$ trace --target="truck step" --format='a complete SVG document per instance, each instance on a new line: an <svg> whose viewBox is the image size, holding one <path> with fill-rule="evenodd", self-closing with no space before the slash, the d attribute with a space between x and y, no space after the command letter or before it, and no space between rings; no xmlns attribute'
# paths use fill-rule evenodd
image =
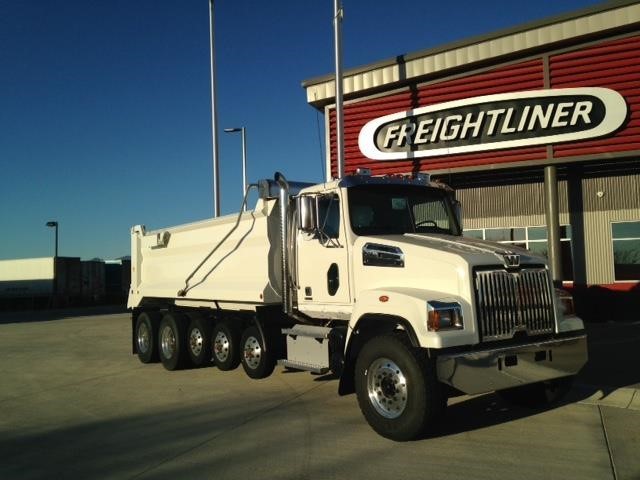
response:
<svg viewBox="0 0 640 480"><path fill-rule="evenodd" d="M317 326L296 324L291 328L285 328L281 330L283 334L289 335L293 336L308 337L319 339L327 339L329 334L332 329L328 327L323 327Z"/></svg>
<svg viewBox="0 0 640 480"><path fill-rule="evenodd" d="M283 359L278 361L278 364L291 368L308 371L318 374L327 374L330 370L327 366L315 365Z"/></svg>
<svg viewBox="0 0 640 480"><path fill-rule="evenodd" d="M286 335L287 358L281 361L281 364L293 368L311 371L317 373L325 373L329 371L329 336L331 328L299 324L297 324L289 328L282 329L282 333Z"/></svg>

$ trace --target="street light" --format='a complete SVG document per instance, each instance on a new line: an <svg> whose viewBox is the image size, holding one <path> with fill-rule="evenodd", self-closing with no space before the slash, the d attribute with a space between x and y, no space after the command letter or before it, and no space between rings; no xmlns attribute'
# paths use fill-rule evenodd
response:
<svg viewBox="0 0 640 480"><path fill-rule="evenodd" d="M247 175L246 168L247 170L246 161L246 127L236 127L234 128L225 128L224 131L226 133L233 133L240 132L242 141L242 174L243 184L242 186L243 190L242 196L243 200L246 193L247 185ZM245 202L244 210L246 211L247 207Z"/></svg>
<svg viewBox="0 0 640 480"><path fill-rule="evenodd" d="M51 227L55 228L55 258L59 257L58 256L58 222L56 221L48 221L46 224L47 227Z"/></svg>

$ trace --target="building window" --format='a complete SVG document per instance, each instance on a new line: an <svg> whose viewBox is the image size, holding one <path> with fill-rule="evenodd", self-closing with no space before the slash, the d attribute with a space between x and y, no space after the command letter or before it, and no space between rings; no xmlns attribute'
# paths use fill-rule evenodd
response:
<svg viewBox="0 0 640 480"><path fill-rule="evenodd" d="M612 238L614 265L615 281L630 280L640 280L640 222L626 222L612 223Z"/></svg>
<svg viewBox="0 0 640 480"><path fill-rule="evenodd" d="M530 250L534 254L548 258L547 228L544 226L531 226L529 227L497 228L490 228L466 230L463 232L463 236L512 245ZM571 225L560 227L562 267L563 271L563 278L566 280L573 280L572 256L571 241Z"/></svg>

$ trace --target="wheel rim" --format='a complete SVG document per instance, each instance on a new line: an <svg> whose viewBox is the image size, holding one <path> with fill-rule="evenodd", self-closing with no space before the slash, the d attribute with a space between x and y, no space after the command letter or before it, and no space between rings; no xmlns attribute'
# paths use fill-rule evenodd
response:
<svg viewBox="0 0 640 480"><path fill-rule="evenodd" d="M149 328L146 323L141 323L139 326L137 336L137 342L138 352L145 353L149 350L150 346L151 337L150 333Z"/></svg>
<svg viewBox="0 0 640 480"><path fill-rule="evenodd" d="M229 355L230 342L228 337L223 331L219 331L216 335L214 342L214 352L215 356L218 361L222 362L226 361Z"/></svg>
<svg viewBox="0 0 640 480"><path fill-rule="evenodd" d="M199 356L202 351L203 345L203 336L201 331L197 328L193 328L189 335L189 342L191 351L194 356Z"/></svg>
<svg viewBox="0 0 640 480"><path fill-rule="evenodd" d="M161 335L161 347L164 357L168 359L172 358L176 350L176 337L171 327L167 325L163 329Z"/></svg>
<svg viewBox="0 0 640 480"><path fill-rule="evenodd" d="M253 370L257 369L260 363L262 350L259 340L253 336L249 336L246 340L244 344L244 356L245 362L248 367Z"/></svg>
<svg viewBox="0 0 640 480"><path fill-rule="evenodd" d="M376 412L386 418L398 418L404 411L407 404L407 384L406 379L403 373L396 363L387 358L379 358L372 362L368 370L367 379L367 387L369 399Z"/></svg>

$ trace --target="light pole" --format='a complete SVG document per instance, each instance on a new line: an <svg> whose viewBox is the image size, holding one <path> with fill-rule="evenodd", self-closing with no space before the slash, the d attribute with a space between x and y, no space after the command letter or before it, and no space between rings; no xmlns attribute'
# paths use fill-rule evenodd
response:
<svg viewBox="0 0 640 480"><path fill-rule="evenodd" d="M58 258L58 222L56 221L50 221L46 223L46 227L51 227L55 228L55 251L54 258Z"/></svg>
<svg viewBox="0 0 640 480"><path fill-rule="evenodd" d="M220 216L220 198L218 144L217 115L216 75L215 47L214 10L214 0L209 0L209 14L210 36L210 66L211 88L211 105L212 147L213 169L213 199L214 209L213 216L216 217Z"/></svg>
<svg viewBox="0 0 640 480"><path fill-rule="evenodd" d="M243 200L246 193L247 185L247 176L246 153L246 127L236 127L234 128L225 128L224 131L226 133L234 133L239 132L241 133L242 147L242 178L243 182L242 187L242 196ZM246 211L247 207L245 202L244 210Z"/></svg>
<svg viewBox="0 0 640 480"><path fill-rule="evenodd" d="M53 266L53 290L51 298L51 304L55 307L57 304L58 282L57 276L58 250L58 221L48 221L46 224L47 227L55 228L55 246Z"/></svg>

